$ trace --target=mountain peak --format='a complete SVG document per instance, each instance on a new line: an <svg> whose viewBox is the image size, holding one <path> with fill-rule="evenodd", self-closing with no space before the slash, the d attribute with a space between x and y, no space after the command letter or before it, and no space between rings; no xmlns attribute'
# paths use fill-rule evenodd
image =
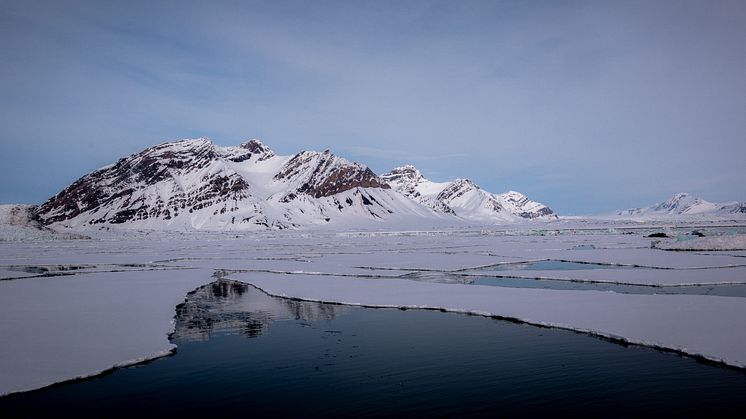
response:
<svg viewBox="0 0 746 419"><path fill-rule="evenodd" d="M108 225L136 226L140 228L289 228L357 217L379 220L404 216L430 217L438 221L449 218L489 223L552 216L551 210L514 192L496 195L483 190L468 178L443 183L431 182L413 165L400 166L379 178L369 167L337 156L330 151L303 151L293 156L278 156L258 139L251 139L229 147L216 146L208 137L170 141L147 148L83 176L38 208L39 222L50 224L61 222L70 227L102 228Z"/></svg>
<svg viewBox="0 0 746 419"><path fill-rule="evenodd" d="M256 156L256 161L262 161L275 156L275 153L258 139L252 139L239 144L237 147L230 147L227 149L229 154L228 159L235 162L240 162L251 159L252 157Z"/></svg>
<svg viewBox="0 0 746 419"><path fill-rule="evenodd" d="M381 178L389 182L400 182L404 181L411 182L419 182L425 180L427 180L416 167L410 164L408 164L403 166L397 167L393 169L389 172L385 174L381 175Z"/></svg>
<svg viewBox="0 0 746 419"><path fill-rule="evenodd" d="M653 217L690 216L706 216L729 217L746 213L746 204L738 202L718 203L713 203L687 193L681 192L673 195L666 201L643 208L635 208L616 212L617 216Z"/></svg>
<svg viewBox="0 0 746 419"><path fill-rule="evenodd" d="M674 195L666 201L655 206L655 210L662 210L671 213L685 213L697 210L696 207L702 204L707 205L711 203L683 192Z"/></svg>
<svg viewBox="0 0 746 419"><path fill-rule="evenodd" d="M519 218L531 219L538 218L557 218L550 208L537 202L529 200L524 194L513 191L497 195L483 190L474 182L467 178L458 178L449 182L438 183L429 181L412 165L405 165L396 168L380 177L388 182L400 193L441 213L453 214L465 219L471 219L483 222L507 221Z"/></svg>
<svg viewBox="0 0 746 419"><path fill-rule="evenodd" d="M481 189L478 185L471 180L467 178L458 178L451 182L451 183L456 186L453 187L462 188L470 188Z"/></svg>
<svg viewBox="0 0 746 419"><path fill-rule="evenodd" d="M696 200L700 198L695 197L688 193L684 192L674 194L671 198L669 198L666 202L674 203L679 202L685 200L692 199Z"/></svg>
<svg viewBox="0 0 746 419"><path fill-rule="evenodd" d="M155 146L149 148L149 149L172 148L187 148L202 147L208 145L213 145L212 140L206 137L201 137L197 138L189 138L177 139L164 142Z"/></svg>
<svg viewBox="0 0 746 419"><path fill-rule="evenodd" d="M251 151L269 151L270 149L258 139L250 139L250 140L240 143L238 146L242 148L247 149Z"/></svg>
<svg viewBox="0 0 746 419"><path fill-rule="evenodd" d="M171 151L174 152L179 152L193 150L197 150L205 148L211 148L215 146L210 139L205 137L199 137L201 138L187 139L178 139L164 142L154 146L147 148L136 154L158 153Z"/></svg>
<svg viewBox="0 0 746 419"><path fill-rule="evenodd" d="M328 149L321 153L314 151L304 151L295 155L283 165L282 169L275 175L273 179L295 185L295 191L285 196L291 201L299 192L316 198L326 197L358 187L390 189L390 186L372 172L367 166L352 162L332 154Z"/></svg>
<svg viewBox="0 0 746 419"><path fill-rule="evenodd" d="M447 186L440 191L436 197L436 200L441 201L452 201L472 191L478 191L481 189L469 179L458 178L447 184Z"/></svg>

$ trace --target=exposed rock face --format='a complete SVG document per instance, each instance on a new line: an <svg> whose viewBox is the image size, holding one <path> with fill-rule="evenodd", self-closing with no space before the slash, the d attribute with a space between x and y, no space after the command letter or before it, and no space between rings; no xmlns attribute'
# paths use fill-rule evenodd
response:
<svg viewBox="0 0 746 419"><path fill-rule="evenodd" d="M418 188L421 184L430 183L413 165L407 165L396 168L380 177L393 186L398 192L419 203L424 204L432 208L436 211L446 214L455 215L455 212L447 205L441 201L424 196Z"/></svg>
<svg viewBox="0 0 746 419"><path fill-rule="evenodd" d="M46 224L72 219L86 213L96 215L89 220L89 224L107 223L116 224L151 218L169 220L182 212L191 212L223 203L215 212L236 211L237 202L249 196L249 186L237 172L214 167L220 163L222 157L210 141L204 139L176 141L152 147L82 177L43 204L39 210L39 216ZM234 158L234 154L227 154L227 158Z"/></svg>
<svg viewBox="0 0 746 419"><path fill-rule="evenodd" d="M439 192L436 197L436 201L447 202L461 198L470 193L479 191L480 190L478 186L468 179L457 179L447 184L444 189ZM498 204L493 207L498 211L502 210L501 206Z"/></svg>
<svg viewBox="0 0 746 419"><path fill-rule="evenodd" d="M292 185L300 185L287 195L291 201L293 195L306 194L315 198L328 197L355 188L375 188L390 189L390 186L379 178L368 168L336 156L327 150L322 153L310 151L304 151L294 156L284 165L280 172L275 175L275 180L284 181Z"/></svg>
<svg viewBox="0 0 746 419"><path fill-rule="evenodd" d="M550 209L514 192L498 195L483 191L467 178L441 184L428 181L412 165L399 168L380 178L366 166L343 159L329 152L304 151L293 156L278 156L258 140L251 140L232 147L220 147L203 138L173 141L148 148L82 177L43 204L35 215L45 225L55 224L75 228L96 228L114 225L144 229L281 229L336 222L353 225L372 220L407 219L407 223L423 219L460 221L466 219L484 222L509 221L524 218L545 218L553 215Z"/></svg>
<svg viewBox="0 0 746 419"><path fill-rule="evenodd" d="M401 186L403 192L413 196L419 196L419 192L415 188L420 182L427 181L415 166L411 165L406 165L404 166L398 167L383 175L381 177L387 181Z"/></svg>
<svg viewBox="0 0 746 419"><path fill-rule="evenodd" d="M510 191L497 196L503 201L502 205L512 212L523 218L529 219L547 217L556 218L556 216L551 208L537 202L531 200L520 192Z"/></svg>
<svg viewBox="0 0 746 419"><path fill-rule="evenodd" d="M406 165L392 170L380 177L388 182L398 191L411 199L428 206L441 213L454 214L464 219L484 222L507 221L514 219L556 218L555 214L549 207L534 201L529 200L525 195L512 191L501 194L494 194L483 190L469 179L457 179L450 182L439 183L428 181L414 166Z"/></svg>
<svg viewBox="0 0 746 419"><path fill-rule="evenodd" d="M230 152L232 152L228 159L234 162L240 162L248 160L253 157L256 161L264 161L275 156L275 153L258 140L254 139L240 144L237 147L229 148Z"/></svg>
<svg viewBox="0 0 746 419"><path fill-rule="evenodd" d="M367 167L340 158L328 152L303 152L293 156L278 156L258 140L252 140L233 147L220 147L205 139L175 141L151 147L84 176L43 204L38 211L39 218L44 224L62 223L73 227L135 223L140 228L160 228L164 226L190 228L263 228L282 229L332 221L335 217L360 217L381 220L391 214L411 212L413 208Z"/></svg>

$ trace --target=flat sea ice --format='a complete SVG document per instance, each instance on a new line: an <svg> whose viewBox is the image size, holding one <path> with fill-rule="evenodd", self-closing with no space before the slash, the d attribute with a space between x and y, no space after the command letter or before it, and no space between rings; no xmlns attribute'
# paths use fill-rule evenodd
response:
<svg viewBox="0 0 746 419"><path fill-rule="evenodd" d="M167 336L173 329L174 307L183 301L188 292L211 281L211 272L203 270L183 270L166 272L153 271L143 272L99 273L62 277L0 281L0 335L3 339L0 349L0 395L42 387L53 383L97 374L113 367L127 365L168 354L174 349Z"/></svg>
<svg viewBox="0 0 746 419"><path fill-rule="evenodd" d="M63 240L31 242L0 242L0 382L0 394L33 389L167 354L175 348L168 340L176 307L190 291L213 280L214 273L251 283L273 294L306 299L375 306L424 307L514 318L535 324L557 326L675 350L742 367L746 366L746 334L741 320L746 316L746 298L693 295L634 295L611 292L550 290L471 285L426 283L396 277L403 276L489 274L491 265L524 262L526 269L517 269L515 275L560 276L569 280L602 280L646 284L675 285L685 283L737 282L742 279L745 261L740 252L703 254L699 252L672 252L650 248L650 240L640 234L623 234L613 231L508 231L467 229L438 231L264 232L239 234L214 232L104 232L93 240ZM537 270L531 273L529 262L547 260L608 264L603 269ZM43 271L64 276L18 278ZM494 271L505 275L506 265Z"/></svg>

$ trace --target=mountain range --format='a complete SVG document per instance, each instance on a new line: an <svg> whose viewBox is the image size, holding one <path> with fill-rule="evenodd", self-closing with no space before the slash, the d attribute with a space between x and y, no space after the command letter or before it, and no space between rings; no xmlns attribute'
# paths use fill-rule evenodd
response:
<svg viewBox="0 0 746 419"><path fill-rule="evenodd" d="M554 220L558 218L551 208L514 191L495 193L486 191L469 179L457 179L447 182L432 182L412 165L401 166L379 176L366 166L349 161L330 152L305 151L289 156L278 155L256 138L231 147L221 147L204 138L172 141L147 148L83 176L39 206L7 206L2 211L2 224L24 227L36 226L43 231L49 227L76 230L98 229L115 226L134 229L177 230L229 230L298 229L315 225L351 228L373 226L380 222L399 227L472 224L477 225ZM617 211L610 215L616 219L746 218L746 202L712 203L681 192L664 202L646 207Z"/></svg>
<svg viewBox="0 0 746 419"><path fill-rule="evenodd" d="M439 183L428 181L414 166L404 166L379 176L365 166L337 156L330 152L303 151L291 156L279 156L258 140L251 140L232 147L221 147L204 138L172 141L148 148L81 177L37 208L36 216L42 224L83 229L114 225L145 229L282 229L326 224L352 226L371 221L388 221L409 224L420 222L471 222L479 224L557 218L548 206L530 200L518 192L495 194L485 191L468 179Z"/></svg>
<svg viewBox="0 0 746 419"><path fill-rule="evenodd" d="M617 211L613 215L619 217L632 218L665 218L696 217L737 217L746 216L746 202L712 203L686 193L677 193L667 200L650 206Z"/></svg>
<svg viewBox="0 0 746 419"><path fill-rule="evenodd" d="M528 199L525 195L514 191L498 194L491 193L482 189L469 179L459 179L449 182L438 183L428 180L411 164L393 169L380 177L403 195L438 212L455 215L459 217L476 221L488 222L501 221L513 221L518 217L526 219L543 218L556 218L553 211L545 205Z"/></svg>

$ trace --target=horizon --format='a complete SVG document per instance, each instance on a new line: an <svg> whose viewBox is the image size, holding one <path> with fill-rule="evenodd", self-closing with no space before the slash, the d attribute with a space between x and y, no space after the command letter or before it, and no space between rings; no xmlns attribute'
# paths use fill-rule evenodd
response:
<svg viewBox="0 0 746 419"><path fill-rule="evenodd" d="M0 203L41 203L83 175L167 139L206 136L221 147L241 142L235 138L259 138L280 155L292 155L304 149L324 150L365 165L378 174L409 163L436 183L467 177L489 192L518 191L564 215L590 215L652 205L683 191L711 202L746 202L746 167L741 161L746 152L746 80L746 3L724 1L711 4L690 1L632 2L462 2L418 1L409 3L289 2L220 3L225 7L204 6L197 2L121 3L102 4L86 1L42 1L0 5L0 23L5 61L0 70L0 139Z"/></svg>
<svg viewBox="0 0 746 419"><path fill-rule="evenodd" d="M314 150L312 149L300 150L294 153L278 153L272 146L262 139L258 138L247 138L231 144L219 144L213 139L207 136L191 138L179 138L160 142L152 145L148 148L160 145L182 141L205 140L210 142L215 146L223 148L235 146L250 141L258 141L280 156L289 157L306 151L321 152L325 150ZM634 207L618 208L598 213L560 213L555 210L555 213L559 216L566 216L570 217L579 216L599 216L608 215L616 211L623 211L642 208L662 203L681 194L687 195L710 202L718 204L733 203L740 203L746 201L738 201L714 202L700 196L697 196L685 191L680 191L669 194L671 195L658 201ZM427 180L440 183L453 181L457 179L464 179L472 181L481 189L486 190L479 184L478 180L469 178L436 179L432 178L426 173L422 172L416 165L409 163L404 163L401 165L389 168L383 171L377 171L371 168L378 177L394 169L406 166L411 166L418 170ZM38 205L55 195L52 195L39 202L32 203L28 202L1 202L0 205L11 204L21 204ZM354 163L369 167L365 162L352 160L343 155L338 154L333 150L327 150L335 155L346 159ZM498 194L513 191L523 193L512 189L500 190L502 191L490 190L486 191ZM90 171L92 172L114 163L119 159L115 159L110 163ZM129 157L147 149L147 148L137 152L119 158ZM552 204L545 202L540 202L552 208ZM530 195L528 198L534 200Z"/></svg>

